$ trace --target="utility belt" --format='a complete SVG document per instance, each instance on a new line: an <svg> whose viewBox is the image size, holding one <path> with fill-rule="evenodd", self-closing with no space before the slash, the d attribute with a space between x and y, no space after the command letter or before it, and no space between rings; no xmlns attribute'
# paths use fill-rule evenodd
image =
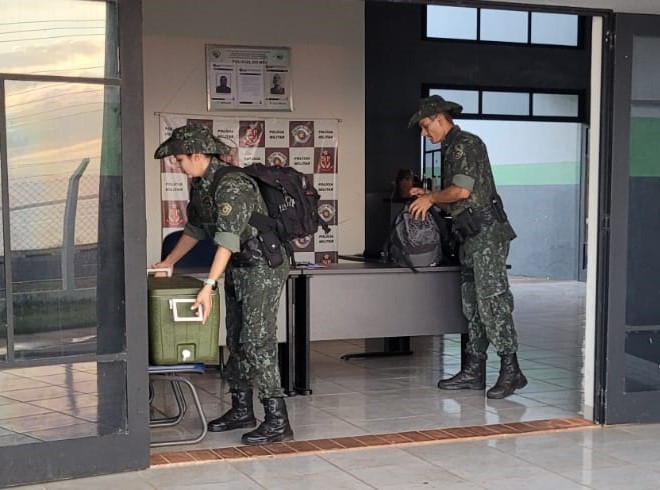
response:
<svg viewBox="0 0 660 490"><path fill-rule="evenodd" d="M257 265L261 260L265 260L270 267L277 267L283 263L283 257L280 245L282 244L274 232L267 232L265 233L260 233L242 244L240 252L233 253L230 259L230 264L235 267L251 267Z"/></svg>
<svg viewBox="0 0 660 490"><path fill-rule="evenodd" d="M478 210L469 207L457 215L453 218L452 235L458 243L462 243L469 238L476 236L484 228L491 225L496 222L506 222L507 218L500 196L496 195L491 200L490 206L484 209Z"/></svg>

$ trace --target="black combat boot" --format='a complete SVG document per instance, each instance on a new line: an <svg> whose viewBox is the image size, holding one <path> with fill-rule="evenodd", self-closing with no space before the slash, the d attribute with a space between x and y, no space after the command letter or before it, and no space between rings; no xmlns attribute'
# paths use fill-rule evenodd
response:
<svg viewBox="0 0 660 490"><path fill-rule="evenodd" d="M244 391L240 391L236 390L231 392L232 404L232 408L220 417L208 423L208 430L212 432L220 432L232 430L240 428L250 428L256 426L256 420L253 410L253 393L251 389Z"/></svg>
<svg viewBox="0 0 660 490"><path fill-rule="evenodd" d="M510 354L501 356L501 365L499 377L495 385L487 391L487 397L493 399L503 399L513 394L516 389L520 389L527 385L527 380L520 369L518 363L516 354Z"/></svg>
<svg viewBox="0 0 660 490"><path fill-rule="evenodd" d="M486 360L469 355L467 355L465 361L465 366L462 367L461 371L452 377L438 382L438 388L448 390L468 389L477 390L485 390L486 364Z"/></svg>
<svg viewBox="0 0 660 490"><path fill-rule="evenodd" d="M267 398L262 401L265 411L265 419L255 430L247 433L242 436L242 442L247 445L259 445L292 440L293 438L293 432L290 426L285 401L283 398Z"/></svg>

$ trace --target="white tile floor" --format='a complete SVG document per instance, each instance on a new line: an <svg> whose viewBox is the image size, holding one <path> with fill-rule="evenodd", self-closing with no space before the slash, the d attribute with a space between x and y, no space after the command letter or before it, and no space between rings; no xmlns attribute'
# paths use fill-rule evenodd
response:
<svg viewBox="0 0 660 490"><path fill-rule="evenodd" d="M435 442L385 448L342 450L303 455L153 467L144 471L24 487L28 489L232 489L305 489L309 488L384 489L553 489L660 489L660 424L588 428L554 433L502 437L475 441ZM519 358L530 384L507 400L487 400L480 391L443 392L435 387L438 377L453 373L459 366L459 337L413 339L414 356L340 360L341 355L362 349L361 342L316 342L312 349L312 395L288 398L290 416L297 440L533 420L581 416L584 330L584 283L513 280L520 345ZM196 379L208 418L217 416L228 407L226 388L215 372ZM154 449L152 453L240 445L241 430L225 434L210 434L199 445ZM488 380L491 385L497 377L498 360L494 354L489 360Z"/></svg>
<svg viewBox="0 0 660 490"><path fill-rule="evenodd" d="M443 391L436 388L437 379L460 370L460 335L413 338L413 356L340 359L343 354L364 351L365 341L330 341L313 343L311 349L311 395L290 397L287 404L296 439L301 440L500 423L582 416L582 379L584 332L584 283L513 279L512 287L516 300L515 319L519 336L519 360L529 382L527 387L505 400L487 400L482 391ZM230 407L227 387L215 371L194 379L208 419L217 417ZM228 433L211 433L197 446L179 446L183 450L193 448L216 448L240 445L241 430ZM495 384L499 370L499 357L492 351L488 361L488 385ZM153 435L154 440L174 437L181 428L161 429ZM159 448L153 452L171 451L173 448ZM156 405L165 406L166 402L157 398ZM257 405L255 410L259 418L263 410ZM172 399L165 389L159 393L168 395L166 400Z"/></svg>
<svg viewBox="0 0 660 490"><path fill-rule="evenodd" d="M408 446L326 452L312 455L271 457L231 462L200 463L177 466L159 466L143 471L22 487L22 489L71 490L121 489L144 490L299 489L418 489L441 488L445 490L560 490L583 489L614 490L657 490L660 486L660 466L657 455L660 450L660 425L598 427L539 435L528 435L466 442L424 443Z"/></svg>

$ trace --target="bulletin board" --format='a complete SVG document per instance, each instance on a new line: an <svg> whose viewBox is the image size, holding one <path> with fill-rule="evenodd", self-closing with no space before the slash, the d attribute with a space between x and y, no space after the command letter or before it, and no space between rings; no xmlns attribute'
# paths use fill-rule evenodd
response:
<svg viewBox="0 0 660 490"><path fill-rule="evenodd" d="M207 99L208 111L235 110L292 111L291 50L286 47L265 47L214 45L206 45Z"/></svg>
<svg viewBox="0 0 660 490"><path fill-rule="evenodd" d="M160 114L160 140L165 141L175 128L192 123L203 124L231 148L230 157L232 165L243 166L258 163L269 165L290 166L303 173L310 175L314 186L320 193L319 214L331 229L327 234L321 229L313 236L291 241L296 262L303 263L326 264L338 262L338 212L337 185L339 144L337 119L298 120L279 118L221 118L174 114ZM161 160L162 238L173 232L182 229L187 219L186 209L189 198L189 179L179 168L174 158L170 156Z"/></svg>

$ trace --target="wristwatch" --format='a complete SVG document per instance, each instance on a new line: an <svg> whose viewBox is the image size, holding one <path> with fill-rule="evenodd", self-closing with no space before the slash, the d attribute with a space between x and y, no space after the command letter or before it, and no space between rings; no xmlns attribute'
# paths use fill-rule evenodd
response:
<svg viewBox="0 0 660 490"><path fill-rule="evenodd" d="M208 285L212 286L212 290L215 291L217 288L217 281L213 279L209 278L208 278L203 281L204 285Z"/></svg>

